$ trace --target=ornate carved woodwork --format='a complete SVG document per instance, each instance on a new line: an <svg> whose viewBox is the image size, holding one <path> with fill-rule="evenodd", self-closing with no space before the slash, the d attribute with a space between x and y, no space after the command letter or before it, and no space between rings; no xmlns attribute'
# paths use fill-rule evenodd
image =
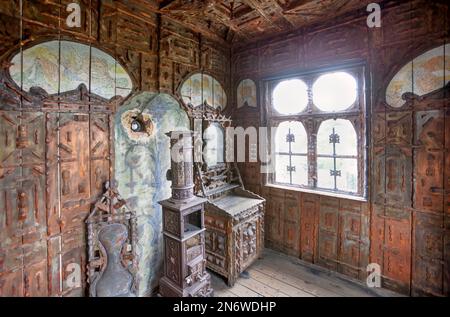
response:
<svg viewBox="0 0 450 317"><path fill-rule="evenodd" d="M213 0L184 2L186 1L177 0L153 5L153 10L168 16L203 34L220 39L225 43L231 43L235 44L253 42L258 39L293 30L312 23L324 22L324 20L333 19L337 16L366 6L370 1L349 1L342 3L318 0L308 1L251 0L225 1L219 1Z"/></svg>
<svg viewBox="0 0 450 317"><path fill-rule="evenodd" d="M1 256L5 265L0 266L1 294L20 296L83 296L85 291L86 243L84 221L89 213L92 201L99 197L104 182L110 180L112 163L111 130L110 121L119 99L110 102L100 97L88 93L86 87L82 85L77 89L60 95L50 95L38 88L32 88L29 93L21 92L5 74L6 69L1 69L0 136L3 145L0 157L0 202L2 211ZM15 253L18 261L4 260Z"/></svg>
<svg viewBox="0 0 450 317"><path fill-rule="evenodd" d="M160 295L166 297L208 297L213 295L213 291L210 285L210 276L206 271L204 209L205 199L193 195L193 151L192 132L186 131L180 132L174 131L167 134L171 141L171 169L167 176L172 182L172 198L159 202L163 207L164 274L160 281Z"/></svg>
<svg viewBox="0 0 450 317"><path fill-rule="evenodd" d="M136 254L136 242L137 224L136 213L128 208L126 202L119 194L116 189L110 187L110 183L106 183L106 191L99 200L95 203L94 207L86 220L88 241L88 256L87 275L89 286L89 295L92 297L134 297L135 293Z"/></svg>
<svg viewBox="0 0 450 317"><path fill-rule="evenodd" d="M256 194L244 189L241 177L236 163L219 163L211 167L206 163L196 163L196 193L204 197L208 200L205 205L206 247L206 256L208 268L227 278L228 285L233 285L240 274L248 267L261 255L264 245L264 218L265 200ZM211 125L220 125L225 128L231 124L231 120L212 107L205 106L193 108L190 112L191 118L203 121L202 133ZM227 136L216 135L224 140L204 140L208 146L207 142L223 142L226 153Z"/></svg>

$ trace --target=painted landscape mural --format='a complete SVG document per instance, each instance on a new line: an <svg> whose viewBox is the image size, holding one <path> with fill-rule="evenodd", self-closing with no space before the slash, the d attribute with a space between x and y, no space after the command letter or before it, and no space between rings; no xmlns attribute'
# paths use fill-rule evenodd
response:
<svg viewBox="0 0 450 317"><path fill-rule="evenodd" d="M391 106L395 108L401 107L406 102L401 97L406 93L412 93L419 96L422 96L444 87L450 80L450 51L450 44L437 47L426 52L416 58L401 68L391 81L386 92L386 102Z"/></svg>
<svg viewBox="0 0 450 317"><path fill-rule="evenodd" d="M187 115L174 98L166 94L156 94L145 92L134 97L121 107L116 115L115 128L115 149L116 153L115 166L115 175L119 191L132 209L136 210L138 219L138 235L137 250L138 264L137 287L139 296L145 295L157 286L162 272L162 230L161 207L157 202L170 197L171 193L170 187L172 183L166 180L166 173L170 166L169 138L165 134L171 130L189 130L189 120ZM136 134L130 130L128 118L136 113L142 113L152 128Z"/></svg>
<svg viewBox="0 0 450 317"><path fill-rule="evenodd" d="M10 72L11 77L19 87L22 87L24 91L29 91L31 87L38 86L44 89L48 94L55 94L59 92L64 92L76 89L81 83L89 87L91 92L107 99L109 99L117 95L125 97L131 92L132 86L131 79L125 70L113 57L98 49L84 44L68 41L60 41L54 40L35 45L17 54L13 57ZM21 62L23 61L23 75L22 70Z"/></svg>
<svg viewBox="0 0 450 317"><path fill-rule="evenodd" d="M227 99L225 92L222 86L216 79L209 75L200 73L196 73L187 78L186 81L182 84L180 94L181 92L182 99L185 104L190 104L194 106L198 106L206 102L210 106L216 109L222 109L222 110L226 107Z"/></svg>

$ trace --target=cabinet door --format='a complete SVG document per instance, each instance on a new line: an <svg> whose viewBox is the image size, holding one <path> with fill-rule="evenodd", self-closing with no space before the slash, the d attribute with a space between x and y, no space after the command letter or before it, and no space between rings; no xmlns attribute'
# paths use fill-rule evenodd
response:
<svg viewBox="0 0 450 317"><path fill-rule="evenodd" d="M259 216L257 216L241 224L236 228L234 233L235 237L235 242L236 248L235 252L236 256L236 272L237 274L241 272L247 268L254 260L256 260L259 254L259 247L261 231L260 228L260 220Z"/></svg>

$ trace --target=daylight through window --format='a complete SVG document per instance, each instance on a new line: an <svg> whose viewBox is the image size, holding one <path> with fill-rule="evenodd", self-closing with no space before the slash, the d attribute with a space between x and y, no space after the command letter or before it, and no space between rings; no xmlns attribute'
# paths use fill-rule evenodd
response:
<svg viewBox="0 0 450 317"><path fill-rule="evenodd" d="M365 108L363 67L354 67L345 70L326 72L317 72L286 79L266 81L269 104L267 108L268 122L270 126L277 127L274 138L274 148L275 172L269 176L268 182L275 184L365 197Z"/></svg>

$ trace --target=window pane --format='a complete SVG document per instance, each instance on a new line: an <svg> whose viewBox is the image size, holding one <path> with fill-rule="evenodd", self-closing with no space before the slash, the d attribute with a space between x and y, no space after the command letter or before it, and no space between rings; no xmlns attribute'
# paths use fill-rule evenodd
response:
<svg viewBox="0 0 450 317"><path fill-rule="evenodd" d="M289 156L287 155L277 155L275 156L276 162L276 173L275 181L278 183L283 183L290 184L290 174L287 168L288 167L290 163Z"/></svg>
<svg viewBox="0 0 450 317"><path fill-rule="evenodd" d="M290 122L282 122L277 128L276 132L275 141L275 152L278 153L282 152L285 153L289 153L289 143L286 138L289 133L289 130Z"/></svg>
<svg viewBox="0 0 450 317"><path fill-rule="evenodd" d="M334 162L333 158L318 158L317 163L318 182L317 186L320 188L329 189L334 189L334 176L331 176L330 171L330 170L334 170Z"/></svg>
<svg viewBox="0 0 450 317"><path fill-rule="evenodd" d="M299 185L308 185L308 170L307 157L305 156L292 156L291 160L292 162L292 166L295 167L295 171L292 172L292 184Z"/></svg>
<svg viewBox="0 0 450 317"><path fill-rule="evenodd" d="M285 121L278 126L275 141L275 151L279 153L280 152L289 153L289 143L291 147L291 153L300 154L307 154L307 136L306 131L302 123L297 121ZM288 136L291 135L291 142L288 142Z"/></svg>
<svg viewBox="0 0 450 317"><path fill-rule="evenodd" d="M297 154L306 154L307 152L307 136L306 131L302 123L298 122L292 122L292 125L290 126L291 132L295 137L295 141L291 143L291 152Z"/></svg>
<svg viewBox="0 0 450 317"><path fill-rule="evenodd" d="M336 120L333 119L322 122L317 135L317 153L324 155L333 155L333 143L330 143L330 137L333 133L333 127L335 133L338 137L339 141L336 145L336 155L350 155L357 156L357 137L356 132L352 124L349 120L339 119Z"/></svg>
<svg viewBox="0 0 450 317"><path fill-rule="evenodd" d="M353 105L357 97L357 84L355 78L349 74L344 72L336 72L323 75L317 79L313 86L313 102L320 110L330 112L341 111L346 109Z"/></svg>
<svg viewBox="0 0 450 317"><path fill-rule="evenodd" d="M337 170L341 170L341 176L337 178L337 186L338 190L357 193L358 165L356 159L336 159Z"/></svg>
<svg viewBox="0 0 450 317"><path fill-rule="evenodd" d="M307 85L302 81L298 79L291 80L287 80L282 82L277 85L273 92L273 105L275 110L281 114L295 114L300 112L304 110L308 103L308 98Z"/></svg>

